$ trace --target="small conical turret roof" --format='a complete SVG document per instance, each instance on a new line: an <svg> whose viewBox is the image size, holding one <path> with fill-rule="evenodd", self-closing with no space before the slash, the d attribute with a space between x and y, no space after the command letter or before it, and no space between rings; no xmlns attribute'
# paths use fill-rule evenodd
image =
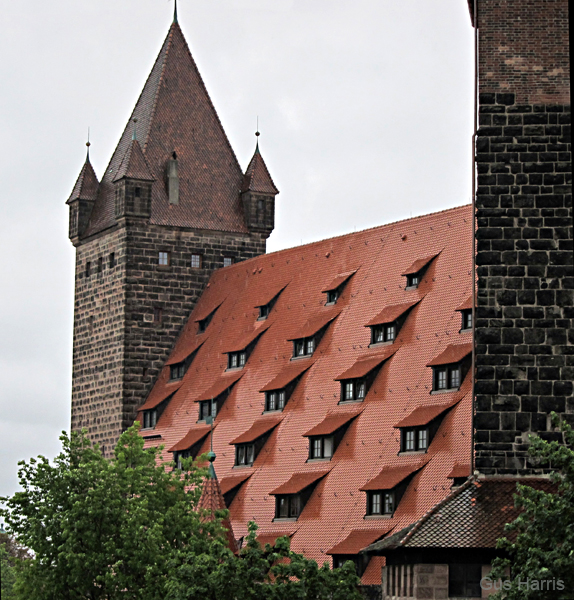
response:
<svg viewBox="0 0 574 600"><path fill-rule="evenodd" d="M96 201L99 184L98 180L89 159L89 155L88 155L75 184L72 192L66 203L69 204L73 201L78 199Z"/></svg>
<svg viewBox="0 0 574 600"><path fill-rule="evenodd" d="M257 144L255 152L249 164L243 179L241 191L245 192L249 191L275 195L279 193L270 175Z"/></svg>
<svg viewBox="0 0 574 600"><path fill-rule="evenodd" d="M137 139L133 139L131 144L128 147L125 155L119 168L118 172L113 181L116 182L123 178L128 178L146 181L156 181L152 173L139 143Z"/></svg>
<svg viewBox="0 0 574 600"><path fill-rule="evenodd" d="M216 456L212 450L207 456L210 463L208 470L208 474L204 482L202 493L198 504L198 508L209 511L211 520L213 519L216 511L226 509L225 503L213 464ZM226 534L229 548L234 552L238 551L237 542L234 535L230 519L226 518L222 522L223 527L227 530Z"/></svg>

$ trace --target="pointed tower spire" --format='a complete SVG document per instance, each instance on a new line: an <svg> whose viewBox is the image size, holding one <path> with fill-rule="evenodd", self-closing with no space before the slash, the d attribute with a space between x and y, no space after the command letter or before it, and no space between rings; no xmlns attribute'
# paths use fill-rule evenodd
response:
<svg viewBox="0 0 574 600"><path fill-rule="evenodd" d="M213 464L217 456L213 451L213 420L212 417L210 423L212 427L211 432L211 450L206 454L209 462L208 473L203 485L203 489L202 494L198 503L198 508L208 511L207 520L213 520L216 511L226 509L225 503ZM223 527L227 530L228 547L234 552L238 552L238 546L233 531L230 519L226 517L222 522Z"/></svg>

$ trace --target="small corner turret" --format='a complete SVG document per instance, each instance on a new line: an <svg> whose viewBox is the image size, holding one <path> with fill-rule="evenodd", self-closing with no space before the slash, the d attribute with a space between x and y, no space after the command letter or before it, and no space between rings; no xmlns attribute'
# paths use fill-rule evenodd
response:
<svg viewBox="0 0 574 600"><path fill-rule="evenodd" d="M241 196L246 224L250 231L262 233L268 238L274 228L275 206L275 197L279 192L274 183L259 150L258 142L255 151L244 176L241 191ZM255 136L260 136L258 131Z"/></svg>
<svg viewBox="0 0 574 600"><path fill-rule="evenodd" d="M130 216L149 218L151 214L151 205L152 185L155 180L135 134L135 120L134 122L134 133L132 141L128 147L116 176L113 181L115 188L115 218L119 219L123 217Z"/></svg>
<svg viewBox="0 0 574 600"><path fill-rule="evenodd" d="M70 206L69 217L69 238L76 247L79 243L79 239L85 230L87 226L97 195L99 183L89 159L89 150L90 142L87 143L88 150L85 163L82 168L69 199L65 202Z"/></svg>

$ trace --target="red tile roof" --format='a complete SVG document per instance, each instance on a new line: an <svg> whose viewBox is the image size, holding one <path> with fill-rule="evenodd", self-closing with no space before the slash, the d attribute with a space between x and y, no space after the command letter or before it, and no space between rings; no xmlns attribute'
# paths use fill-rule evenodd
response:
<svg viewBox="0 0 574 600"><path fill-rule="evenodd" d="M472 295L471 295L460 305L454 310L458 311L472 309Z"/></svg>
<svg viewBox="0 0 574 600"><path fill-rule="evenodd" d="M388 306L386 307L366 324L366 326L371 326L385 324L394 322L406 312L420 302L422 298L417 300L396 305Z"/></svg>
<svg viewBox="0 0 574 600"><path fill-rule="evenodd" d="M288 481L268 493L271 495L295 494L303 490L324 477L330 472L331 468L319 470L308 472L294 473Z"/></svg>
<svg viewBox="0 0 574 600"><path fill-rule="evenodd" d="M178 390L182 386L182 381L178 381L171 384L168 384L164 387L158 388L154 388L143 405L139 407L139 411L147 410L151 410L163 402Z"/></svg>
<svg viewBox="0 0 574 600"><path fill-rule="evenodd" d="M230 491L242 484L251 477L252 473L250 472L237 475L232 475L221 479L220 486L222 494L225 494Z"/></svg>
<svg viewBox="0 0 574 600"><path fill-rule="evenodd" d="M183 383L164 410L154 430L163 440L146 440L146 446L164 444L166 449L180 441L198 421L198 408L194 401L206 397L205 391L228 377L242 373L217 415L213 441L219 475L223 478L236 475L234 447L228 443L252 426L265 412L265 389L280 389L299 368L306 367L282 413L283 419L260 452L253 467L240 471L253 474L239 488L229 508L234 530L238 537L246 535L249 520L257 521L261 534L283 530L283 524L275 521L275 500L269 493L295 474L330 465L331 473L318 482L296 523L284 524L297 529L292 538L292 548L321 563L330 558L323 553L346 538L353 529L381 529L381 523L394 524L397 531L419 519L449 493L453 481L447 477L456 462L470 461L472 404L470 374L465 377L459 392L432 397L432 371L425 366L448 346L470 338L468 333L460 334L460 315L455 309L472 293L472 207L465 206L265 255L215 271L192 313L174 351L195 344L197 327L194 320L220 305L204 335L205 341L183 379ZM309 438L302 435L332 412L342 409L340 383L335 379L367 354L378 355L382 347L370 347L371 333L364 325L384 307L412 302L424 297L406 320L391 347L399 349L378 372L362 403L363 410L350 424L330 462L309 463ZM393 427L420 406L455 396L463 399L446 413L427 451L430 462L414 476L391 519L365 519L366 494L359 489L384 469L414 463L413 456L400 455L400 432ZM259 339L243 371L226 373L227 357L221 353L260 317L254 301L279 288L289 282L273 306L271 328ZM292 334L313 315L330 315L333 308L341 312L328 328L310 358L292 361ZM326 307L322 291L325 282L360 266L334 307ZM438 253L416 289L406 289L402 272L419 257ZM164 368L154 387L154 395L169 385L169 367ZM209 439L205 438L199 452L209 451ZM164 450L165 461L172 460L172 454Z"/></svg>
<svg viewBox="0 0 574 600"><path fill-rule="evenodd" d="M229 374L224 374L210 387L204 392L194 399L194 402L198 402L217 398L221 394L231 387L244 375L244 370L238 372L236 371Z"/></svg>
<svg viewBox="0 0 574 600"><path fill-rule="evenodd" d="M401 466L388 468L386 467L375 477L370 480L360 488L361 491L376 490L389 490L395 487L409 476L423 468L430 459L427 456L424 460L419 460L415 463L405 464Z"/></svg>
<svg viewBox="0 0 574 600"><path fill-rule="evenodd" d="M270 391L282 389L288 385L294 380L300 376L313 365L314 361L304 361L302 362L295 362L288 364L286 368L282 371L263 387L261 388L260 392Z"/></svg>
<svg viewBox="0 0 574 600"><path fill-rule="evenodd" d="M169 452L182 451L187 450L207 436L211 431L211 426L200 425L192 428L190 430L182 439L168 450Z"/></svg>
<svg viewBox="0 0 574 600"><path fill-rule="evenodd" d="M250 191L257 193L269 194L274 196L279 193L270 175L266 165L260 153L258 145L257 146L255 152L249 164L244 177L241 189L242 192Z"/></svg>
<svg viewBox="0 0 574 600"><path fill-rule="evenodd" d="M428 367L433 366L437 366L455 363L459 362L467 356L472 353L472 343L468 343L464 344L451 344L431 361L427 365Z"/></svg>
<svg viewBox="0 0 574 600"><path fill-rule="evenodd" d="M137 140L133 140L128 147L113 181L114 183L124 178L128 178L145 181L156 181L153 175L145 157Z"/></svg>
<svg viewBox="0 0 574 600"><path fill-rule="evenodd" d="M391 357L398 351L398 347L393 345L394 346L387 346L383 351L379 352L375 355L365 355L359 358L350 368L345 370L342 374L338 375L335 380L339 381L347 379L358 378L363 377L369 373Z"/></svg>
<svg viewBox="0 0 574 600"><path fill-rule="evenodd" d="M267 330L272 323L266 322L264 323L256 321L255 326L252 330L243 333L232 343L225 347L224 353L235 352L242 351L253 342Z"/></svg>
<svg viewBox="0 0 574 600"><path fill-rule="evenodd" d="M389 523L385 527L381 527L375 530L360 529L352 530L345 539L326 551L327 554L358 554L359 551L380 539L395 527Z"/></svg>
<svg viewBox="0 0 574 600"><path fill-rule="evenodd" d="M151 223L156 224L235 232L247 232L239 195L244 176L227 138L178 23L174 23L171 27L136 105L123 132L100 184L98 194L85 236L90 236L114 225L114 183L128 148L132 145L133 119L137 119L137 136L152 174L156 180L152 185ZM180 193L178 206L170 204L164 181L165 166L175 150L177 155Z"/></svg>
<svg viewBox="0 0 574 600"><path fill-rule="evenodd" d="M208 306L201 312L194 314L194 322L197 323L204 320L214 313L220 307L224 300L222 300L213 306Z"/></svg>
<svg viewBox="0 0 574 600"><path fill-rule="evenodd" d="M260 307L265 306L280 294L283 290L289 283L285 283L275 287L271 289L266 289L262 291L262 293L255 297L254 296L253 303L254 307Z"/></svg>
<svg viewBox="0 0 574 600"><path fill-rule="evenodd" d="M180 363L185 361L192 354L200 348L205 341L205 336L201 335L196 338L191 344L178 344L178 345L168 360L165 364L167 366Z"/></svg>
<svg viewBox="0 0 574 600"><path fill-rule="evenodd" d="M421 406L416 407L410 414L395 425L394 428L411 427L425 425L443 413L457 404L462 399L459 395L456 399L452 399L446 403Z"/></svg>
<svg viewBox="0 0 574 600"><path fill-rule="evenodd" d="M322 421L304 434L302 435L306 437L324 435L328 435L335 432L341 427L359 415L365 407L361 404L351 407L345 407L345 409L328 413Z"/></svg>
<svg viewBox="0 0 574 600"><path fill-rule="evenodd" d="M284 416L283 414L275 414L261 417L261 418L254 422L252 426L245 432L228 443L232 444L250 443L275 428L283 420Z"/></svg>
<svg viewBox="0 0 574 600"><path fill-rule="evenodd" d="M211 520L215 518L215 513L226 508L225 504L218 480L214 471L203 482L202 494L198 503L198 508L208 511L208 515L207 520ZM226 535L229 548L234 552L238 552L238 547L236 539L234 535L232 524L230 519L226 516L221 523L226 530Z"/></svg>
<svg viewBox="0 0 574 600"><path fill-rule="evenodd" d="M99 183L88 157L81 170L72 192L66 203L69 204L73 201L78 199L87 200L94 200L96 199Z"/></svg>
<svg viewBox="0 0 574 600"><path fill-rule="evenodd" d="M291 537L295 534L296 529L292 529L287 531L277 531L258 534L257 539L261 545L263 549L267 543L272 546L276 545L275 544L277 539L284 536Z"/></svg>
<svg viewBox="0 0 574 600"><path fill-rule="evenodd" d="M322 293L335 290L349 279L353 275L356 273L356 269L345 273L341 273L331 280L329 284L322 289Z"/></svg>
<svg viewBox="0 0 574 600"><path fill-rule="evenodd" d="M322 313L314 315L307 320L304 325L295 331L287 340L292 340L310 337L314 335L336 318L340 313L342 309L338 308L330 311L326 313Z"/></svg>
<svg viewBox="0 0 574 600"><path fill-rule="evenodd" d="M448 479L453 479L458 478L467 477L471 474L470 471L470 463L463 464L459 463L455 463L452 470L447 476Z"/></svg>
<svg viewBox="0 0 574 600"><path fill-rule="evenodd" d="M438 256L438 252L437 254L421 258L416 259L410 266L410 267L403 271L402 276L404 276L418 273L422 269L429 264L432 260Z"/></svg>

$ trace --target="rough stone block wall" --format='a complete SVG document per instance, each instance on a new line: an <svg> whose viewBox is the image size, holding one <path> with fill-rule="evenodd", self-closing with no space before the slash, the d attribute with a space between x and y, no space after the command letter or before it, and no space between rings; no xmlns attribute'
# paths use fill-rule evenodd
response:
<svg viewBox="0 0 574 600"><path fill-rule="evenodd" d="M571 175L570 106L561 104L517 104L515 93L480 93L479 128L476 145L478 186L476 199L478 292L476 314L476 386L475 447L476 467L481 473L529 475L540 471L527 458L527 434L532 431L548 439L560 439L550 424L550 412L554 410L574 422L573 380L574 376L574 290Z"/></svg>
<svg viewBox="0 0 574 600"><path fill-rule="evenodd" d="M561 104L570 103L569 73L568 0L478 0L479 48L479 75L481 91L514 93L519 104L540 104L544 103Z"/></svg>
<svg viewBox="0 0 574 600"><path fill-rule="evenodd" d="M393 565L382 567L382 600L420 600L424 599L439 600L448 600L448 564L419 564L407 565Z"/></svg>
<svg viewBox="0 0 574 600"><path fill-rule="evenodd" d="M198 231L150 225L145 218L120 219L118 227L77 246L72 397L72 430L86 427L92 440L104 445L106 455L110 454L121 432L133 423L137 407L143 403L196 302L214 269L222 267L224 255L236 262L265 253L266 234L236 234L208 231ZM202 255L201 269L191 268L191 253ZM170 265L159 265L159 251L170 253ZM110 269L109 256L113 251L116 265ZM90 261L90 276L86 277L86 261ZM98 272L99 258L102 258L102 273Z"/></svg>

